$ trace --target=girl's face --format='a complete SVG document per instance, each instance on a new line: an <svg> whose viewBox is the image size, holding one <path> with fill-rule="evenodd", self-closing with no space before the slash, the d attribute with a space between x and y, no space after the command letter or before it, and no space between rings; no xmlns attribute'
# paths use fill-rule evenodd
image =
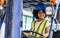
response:
<svg viewBox="0 0 60 38"><path fill-rule="evenodd" d="M41 9L38 13L38 18L40 19L44 19L45 15L45 14Z"/></svg>

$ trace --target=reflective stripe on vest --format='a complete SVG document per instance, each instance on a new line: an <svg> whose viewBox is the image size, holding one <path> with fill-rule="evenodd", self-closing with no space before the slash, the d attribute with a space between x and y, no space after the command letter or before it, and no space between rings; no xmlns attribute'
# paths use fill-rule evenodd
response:
<svg viewBox="0 0 60 38"><path fill-rule="evenodd" d="M42 34L44 28L47 21L47 20L44 19L39 25L38 29L37 30L38 33ZM35 29L35 22L36 21L32 22L32 31L36 30ZM36 37L40 37L40 35L36 34L35 35ZM31 34L33 34L32 32Z"/></svg>

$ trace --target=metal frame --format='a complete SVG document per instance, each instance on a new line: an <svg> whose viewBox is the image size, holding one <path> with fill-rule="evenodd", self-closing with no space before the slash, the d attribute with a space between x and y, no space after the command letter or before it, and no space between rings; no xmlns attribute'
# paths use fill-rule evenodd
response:
<svg viewBox="0 0 60 38"><path fill-rule="evenodd" d="M11 38L11 30L12 26L11 28L12 24L12 0L5 0L7 1L6 4L6 15L5 24L6 22L5 29L5 38Z"/></svg>
<svg viewBox="0 0 60 38"><path fill-rule="evenodd" d="M60 1L59 0L55 0L57 1L56 5L56 9L54 9L54 5L52 5L53 11L53 15L51 21L50 31L49 34L49 38L52 38L53 36L53 30L54 22L53 24L54 19L56 19L57 12Z"/></svg>
<svg viewBox="0 0 60 38"><path fill-rule="evenodd" d="M12 38L21 38L21 27L19 26L21 26L22 14L23 5L22 7L23 4L23 1L21 0L13 0L13 14L12 27Z"/></svg>
<svg viewBox="0 0 60 38"><path fill-rule="evenodd" d="M13 0L13 3L12 3L12 0L7 0L8 2L7 2L7 6L6 6L7 8L6 8L6 27L5 27L5 38L11 38L12 37L12 38L21 38L21 27L20 26L21 26L21 21L22 21L22 10L23 8L22 8L23 7L22 5L23 5L22 0ZM49 35L49 38L52 38L52 33L54 32L52 31L53 24L51 24L50 35ZM54 17L52 18L52 22L51 23L53 23L53 21L56 16L57 10L58 9L58 6L59 4L57 4L56 8L57 8L56 10L56 13L54 13ZM9 30L9 27L10 25L9 24L12 23L12 33L11 30ZM12 11L13 11L13 20L12 20ZM12 10L12 6L13 6L13 10ZM11 37L8 36L12 35ZM13 34L10 34L10 32ZM12 4L13 4L13 5ZM11 20L12 20L12 21ZM9 31L10 31L10 32Z"/></svg>

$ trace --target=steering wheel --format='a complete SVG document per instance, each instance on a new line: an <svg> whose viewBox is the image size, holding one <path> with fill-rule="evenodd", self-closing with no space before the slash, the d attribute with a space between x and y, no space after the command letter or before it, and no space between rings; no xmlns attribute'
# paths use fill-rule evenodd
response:
<svg viewBox="0 0 60 38"><path fill-rule="evenodd" d="M25 30L21 32L26 32L27 33L31 32L41 35L39 36L43 36L43 35L39 33L34 31ZM27 37L28 38L30 37L31 38L33 37L34 38L36 37L32 35ZM24 36L26 37L25 34Z"/></svg>

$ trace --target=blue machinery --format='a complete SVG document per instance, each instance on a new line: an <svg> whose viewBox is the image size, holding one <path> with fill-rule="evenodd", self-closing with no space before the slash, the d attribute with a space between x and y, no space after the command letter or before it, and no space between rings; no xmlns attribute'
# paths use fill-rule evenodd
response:
<svg viewBox="0 0 60 38"><path fill-rule="evenodd" d="M53 36L53 28L54 22L53 24L54 19L56 19L57 12L60 1L60 0L55 0L57 1L56 8L57 9L54 9L54 5L52 5L53 11L52 20L51 18L51 23L49 35L49 38L52 38Z"/></svg>
<svg viewBox="0 0 60 38"><path fill-rule="evenodd" d="M23 8L22 4L23 6L22 0L13 0L14 4L13 5L13 15L12 28L12 38L21 38L21 34L20 36L21 30L20 31L21 26L20 28L22 17L22 6Z"/></svg>
<svg viewBox="0 0 60 38"><path fill-rule="evenodd" d="M21 35L20 34L21 34L21 30L20 29L21 27L20 26L21 26L21 19L22 19L22 8L24 7L22 5L23 5L22 0L7 0L7 2L6 3L8 4L6 6L7 8L6 8L6 21L5 22L6 22L6 27L5 27L5 38L21 38ZM56 5L56 10L54 11L54 8L53 8L54 16L52 17L52 21L51 22L50 34L49 34L49 38L52 38L53 35L52 27L53 27L53 20L56 18L57 11L59 4L60 1L59 0L57 0L58 3L57 3L57 5ZM11 29L8 28L12 28L12 32L11 32ZM13 14L13 17L12 17L12 14ZM12 24L12 25L9 25L9 24ZM13 7L13 10L12 10ZM53 6L54 7L54 6ZM8 10L8 11L7 10ZM1 24L1 23L0 23ZM12 35L12 36L11 36Z"/></svg>
<svg viewBox="0 0 60 38"><path fill-rule="evenodd" d="M20 36L21 32L21 29L20 31L21 26L20 28L21 24L22 14L22 4L23 6L22 0L7 0L6 5L6 21L5 34L5 38L21 38L21 34ZM13 18L12 16L13 14ZM12 29L10 29L11 27ZM12 32L10 31L12 30ZM13 10L12 11L12 9L13 9Z"/></svg>

